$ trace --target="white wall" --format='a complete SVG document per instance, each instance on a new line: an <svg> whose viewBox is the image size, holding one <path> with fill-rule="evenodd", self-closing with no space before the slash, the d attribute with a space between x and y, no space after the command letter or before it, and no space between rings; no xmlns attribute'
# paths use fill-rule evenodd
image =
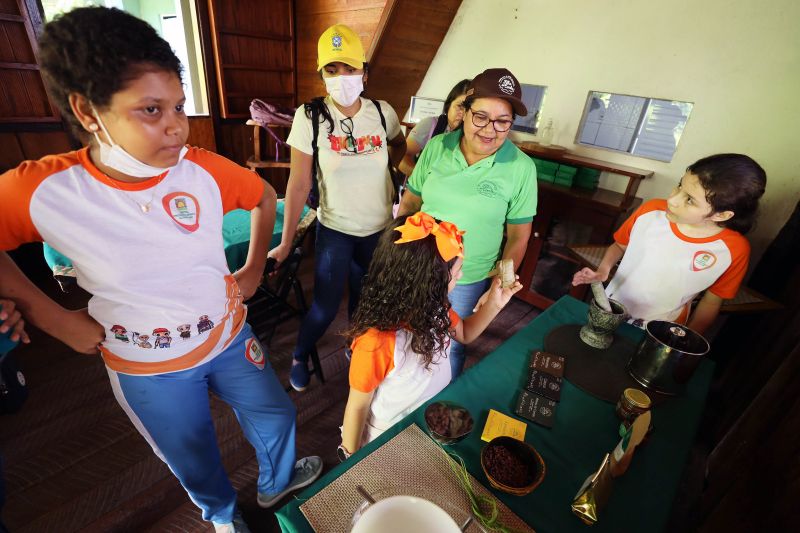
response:
<svg viewBox="0 0 800 533"><path fill-rule="evenodd" d="M689 164L706 155L723 152L746 152L767 170L768 183L758 227L749 235L756 260L784 223L800 197L800 5L797 0L701 0L636 0L464 0L417 94L443 98L455 82L490 67L508 67L522 82L549 86L542 117L554 119L558 128L554 142L586 156L656 171L653 178L642 183L638 195L644 198L666 196ZM694 108L671 164L573 144L588 91L595 90L694 102ZM604 176L603 187L616 188L624 182L616 176Z"/></svg>

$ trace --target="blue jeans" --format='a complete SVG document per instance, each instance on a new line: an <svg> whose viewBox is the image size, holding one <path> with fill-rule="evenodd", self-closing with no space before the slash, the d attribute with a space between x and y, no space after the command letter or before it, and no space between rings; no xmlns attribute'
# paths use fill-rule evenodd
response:
<svg viewBox="0 0 800 533"><path fill-rule="evenodd" d="M297 360L306 362L311 351L328 328L335 317L343 296L345 283L349 285L348 315L352 316L357 306L361 290L362 280L366 273L381 232L363 237L349 235L318 224L316 232L315 273L312 305L302 322L293 356Z"/></svg>
<svg viewBox="0 0 800 533"><path fill-rule="evenodd" d="M449 299L452 306L461 319L465 319L473 313L473 309L480 298L486 291L492 279L488 278L477 282L461 285L457 285L449 295ZM464 351L465 346L453 340L451 344L449 357L450 361L452 374L451 381L455 380L459 376L463 370L465 359Z"/></svg>
<svg viewBox="0 0 800 533"><path fill-rule="evenodd" d="M190 369L159 375L127 375L107 369L115 397L137 429L180 481L194 503L201 509L204 520L227 524L233 520L236 504L236 494L223 468L208 400L209 389L231 406L247 439L254 448L259 470L257 489L260 494L277 494L287 487L293 475L295 460L295 407L279 382L262 348L246 324L232 343L221 353L209 361Z"/></svg>

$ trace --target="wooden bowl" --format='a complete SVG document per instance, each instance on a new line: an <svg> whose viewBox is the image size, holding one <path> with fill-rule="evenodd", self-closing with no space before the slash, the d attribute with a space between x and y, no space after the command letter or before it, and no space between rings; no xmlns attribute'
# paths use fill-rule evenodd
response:
<svg viewBox="0 0 800 533"><path fill-rule="evenodd" d="M510 494L520 496L527 495L540 485L544 478L546 470L545 464L539 453L529 444L507 436L501 436L494 439L484 446L481 452L481 466L492 487ZM527 469L527 476L524 476L524 483L517 486L508 484L508 480L498 480L499 472L491 471L492 466L489 464L496 455L492 448L504 448L517 464L517 472L520 465ZM505 456L505 452L500 452Z"/></svg>

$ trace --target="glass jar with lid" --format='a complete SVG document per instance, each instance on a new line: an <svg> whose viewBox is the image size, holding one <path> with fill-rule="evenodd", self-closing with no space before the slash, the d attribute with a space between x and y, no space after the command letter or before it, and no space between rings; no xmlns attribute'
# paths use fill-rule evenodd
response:
<svg viewBox="0 0 800 533"><path fill-rule="evenodd" d="M616 414L626 428L630 426L637 417L645 412L649 411L651 407L651 399L647 394L640 390L633 388L626 388L623 392L616 406Z"/></svg>

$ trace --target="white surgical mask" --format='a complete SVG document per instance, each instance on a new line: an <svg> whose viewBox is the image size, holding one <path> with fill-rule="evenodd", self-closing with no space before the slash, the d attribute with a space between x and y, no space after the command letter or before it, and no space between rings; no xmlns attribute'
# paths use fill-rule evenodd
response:
<svg viewBox="0 0 800 533"><path fill-rule="evenodd" d="M344 107L348 107L355 103L364 89L363 82L363 73L356 75L343 75L324 79L327 91L336 103Z"/></svg>
<svg viewBox="0 0 800 533"><path fill-rule="evenodd" d="M160 175L174 167L155 167L142 162L137 159L126 151L119 145L114 142L99 116L99 113L93 108L98 123L105 134L111 145L102 142L97 132L95 130L94 135L98 143L100 152L100 161L105 165L125 175L138 178L147 178ZM183 147L179 154L178 162L180 162L188 151L186 147Z"/></svg>

